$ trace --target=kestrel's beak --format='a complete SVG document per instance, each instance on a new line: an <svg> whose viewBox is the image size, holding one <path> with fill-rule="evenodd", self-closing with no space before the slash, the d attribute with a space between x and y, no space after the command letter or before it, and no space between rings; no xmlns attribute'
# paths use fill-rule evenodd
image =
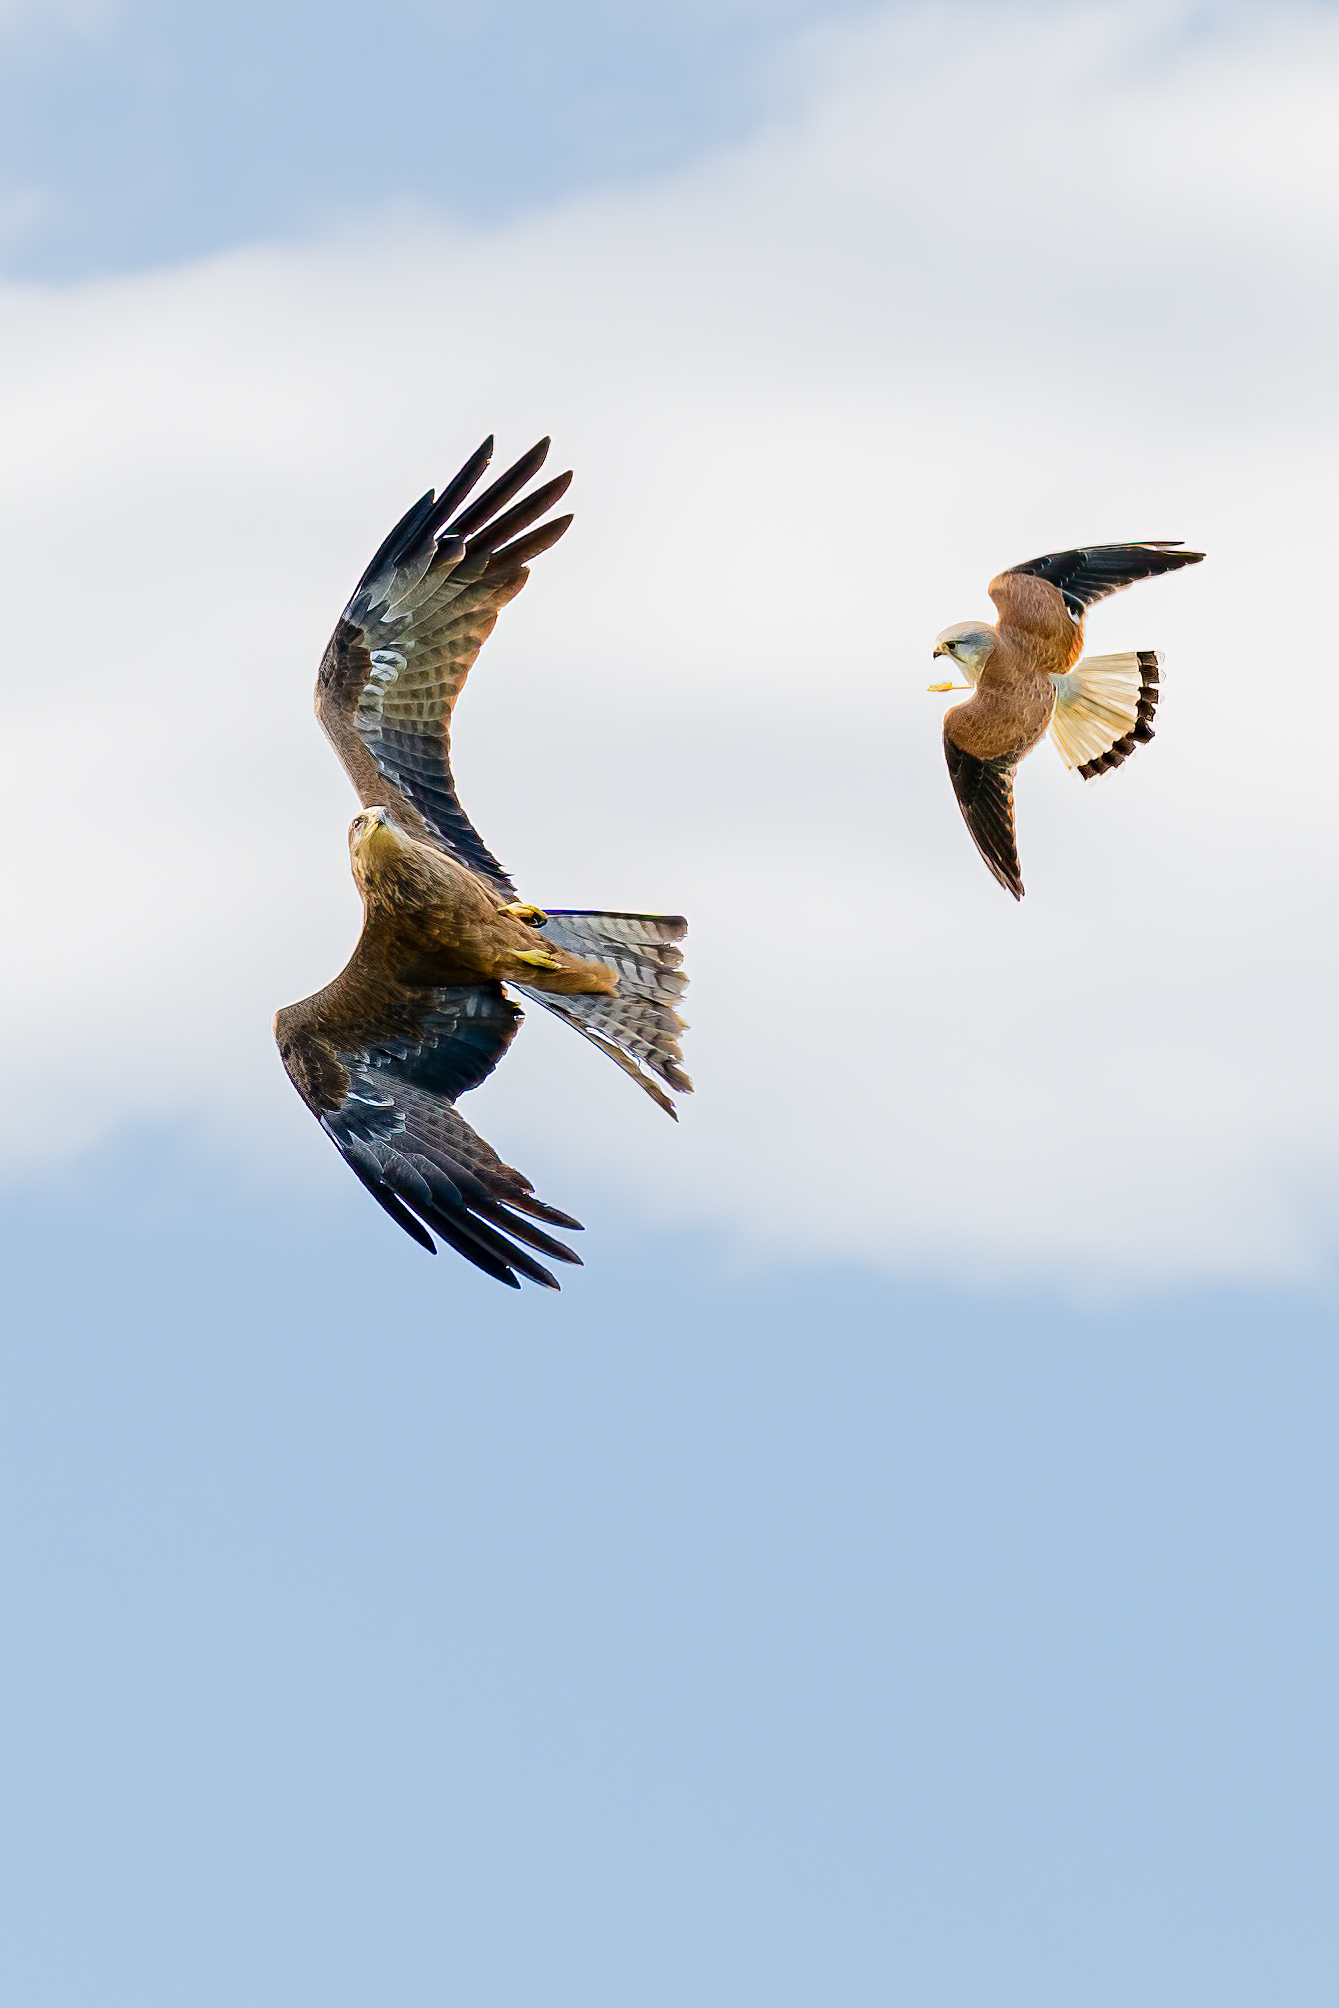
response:
<svg viewBox="0 0 1339 2008"><path fill-rule="evenodd" d="M932 693L939 693L957 690L969 690L971 685L957 685L951 682L933 684L927 687L928 691ZM945 644L939 642L932 651L932 659L947 655L951 652Z"/></svg>

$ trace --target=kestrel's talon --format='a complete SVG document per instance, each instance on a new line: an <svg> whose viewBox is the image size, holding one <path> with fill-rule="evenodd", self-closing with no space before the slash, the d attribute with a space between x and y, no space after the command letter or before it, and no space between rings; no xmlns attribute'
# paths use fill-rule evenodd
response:
<svg viewBox="0 0 1339 2008"><path fill-rule="evenodd" d="M541 928L547 925L549 916L546 912L532 903L518 901L505 904L497 909L499 913L515 919L529 926Z"/></svg>

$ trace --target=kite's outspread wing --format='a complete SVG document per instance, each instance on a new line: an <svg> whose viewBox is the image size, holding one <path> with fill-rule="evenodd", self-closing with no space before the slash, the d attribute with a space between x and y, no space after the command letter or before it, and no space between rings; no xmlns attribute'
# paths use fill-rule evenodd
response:
<svg viewBox="0 0 1339 2008"><path fill-rule="evenodd" d="M522 1015L497 984L423 990L401 984L378 957L366 931L348 967L328 988L277 1014L275 1031L283 1062L296 1088L361 1182L396 1223L432 1253L433 1233L489 1276L517 1288L521 1277L557 1289L552 1273L524 1250L529 1247L567 1264L580 1262L571 1250L534 1224L537 1220L574 1231L580 1223L537 1200L527 1179L504 1163L457 1113L456 1098L488 1077L514 1036Z"/></svg>
<svg viewBox="0 0 1339 2008"><path fill-rule="evenodd" d="M1157 541L1088 547L1053 553L1011 567L1004 576L1037 576L1058 588L1074 620L1081 622L1088 607L1133 583L1203 561L1203 553L1185 550L1179 542Z"/></svg>
<svg viewBox="0 0 1339 2008"><path fill-rule="evenodd" d="M1020 900L1024 892L1016 844L1014 801L1014 778L1017 762L1012 757L978 758L956 745L945 728L943 744L949 773L962 816L983 860L999 883Z"/></svg>
<svg viewBox="0 0 1339 2008"><path fill-rule="evenodd" d="M544 439L476 499L466 503L492 457L490 438L437 498L430 490L390 532L366 570L329 643L320 667L316 697L317 714L366 807L386 806L409 834L437 845L510 897L515 889L457 801L450 761L451 714L470 669L500 610L526 584L528 562L559 539L573 519L567 514L530 529L567 491L570 472L542 485L508 508L544 462L550 441Z"/></svg>

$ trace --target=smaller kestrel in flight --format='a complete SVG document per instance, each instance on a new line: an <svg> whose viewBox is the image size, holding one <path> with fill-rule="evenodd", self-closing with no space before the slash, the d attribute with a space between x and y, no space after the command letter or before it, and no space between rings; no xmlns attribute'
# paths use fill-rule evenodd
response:
<svg viewBox="0 0 1339 2008"><path fill-rule="evenodd" d="M996 626L970 621L947 628L938 636L933 655L950 657L969 682L930 685L934 692L968 687L974 694L944 716L944 746L950 777L967 827L991 873L1018 900L1024 892L1016 846L1013 782L1017 764L1038 744L1048 729L1066 764L1088 779L1121 764L1138 744L1152 739L1161 657L1151 649L1082 659L1084 615L1089 606L1139 580L1198 563L1204 555L1167 541L1078 548L1041 557L1000 573L987 588L1000 616Z"/></svg>

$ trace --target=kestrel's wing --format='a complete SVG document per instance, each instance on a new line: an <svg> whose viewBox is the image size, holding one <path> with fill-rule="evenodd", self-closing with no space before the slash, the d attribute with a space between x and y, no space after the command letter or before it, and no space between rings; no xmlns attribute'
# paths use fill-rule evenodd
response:
<svg viewBox="0 0 1339 2008"><path fill-rule="evenodd" d="M1016 845L1013 781L1017 762L1009 757L981 759L964 751L954 743L945 728L944 749L950 777L965 823L985 863L999 883L1021 901L1024 891Z"/></svg>
<svg viewBox="0 0 1339 2008"><path fill-rule="evenodd" d="M1041 577L1057 587L1076 621L1081 622L1088 606L1138 581L1203 561L1203 553L1185 550L1180 543L1163 541L1086 547L1050 554L1008 568L1011 573Z"/></svg>
<svg viewBox="0 0 1339 2008"><path fill-rule="evenodd" d="M450 731L453 708L481 646L502 608L526 584L528 561L558 540L572 519L566 515L529 529L566 492L571 473L544 484L507 508L543 464L550 441L543 440L472 502L465 504L492 457L490 438L437 498L430 490L391 531L366 570L330 641L319 669L316 712L366 806L385 806L409 834L434 843L512 898L516 890L459 805L450 764Z"/></svg>
<svg viewBox="0 0 1339 2008"><path fill-rule="evenodd" d="M557 1289L550 1271L514 1244L519 1241L565 1263L579 1263L579 1256L534 1225L534 1219L577 1230L581 1223L535 1199L528 1180L500 1160L454 1108L457 1097L486 1079L513 1038L523 1015L497 984L432 990L403 990L376 968L364 935L348 967L327 989L278 1013L274 1032L292 1083L357 1176L392 1219L431 1253L434 1234L487 1274L515 1288L521 1277Z"/></svg>

